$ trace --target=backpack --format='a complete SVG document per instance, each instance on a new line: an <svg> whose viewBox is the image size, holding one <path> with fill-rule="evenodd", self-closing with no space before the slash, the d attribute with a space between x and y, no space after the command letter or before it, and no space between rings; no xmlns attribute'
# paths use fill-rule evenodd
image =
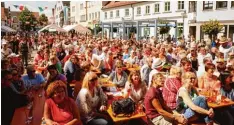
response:
<svg viewBox="0 0 234 125"><path fill-rule="evenodd" d="M123 98L125 99L121 99L119 100L113 101L111 106L113 111L113 116L115 116L115 117L120 114L123 114L125 116L130 116L135 112L136 106L135 102L131 99L129 98Z"/></svg>

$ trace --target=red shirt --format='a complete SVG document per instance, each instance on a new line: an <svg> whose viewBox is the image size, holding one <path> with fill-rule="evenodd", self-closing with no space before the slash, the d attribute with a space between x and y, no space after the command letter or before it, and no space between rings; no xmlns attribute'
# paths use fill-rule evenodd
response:
<svg viewBox="0 0 234 125"><path fill-rule="evenodd" d="M176 107L176 99L177 93L179 89L182 85L181 81L176 78L167 78L164 84L163 91L163 97L165 101L165 102L169 108L170 107L173 111Z"/></svg>
<svg viewBox="0 0 234 125"><path fill-rule="evenodd" d="M51 119L56 122L57 122L61 125L63 125L71 121L72 119L73 121L73 114L72 103L76 103L71 99L72 98L66 97L64 99L65 104L66 103L64 108L59 108L55 102L51 98L47 99L45 103L47 103L48 107L50 111L49 111L51 114Z"/></svg>
<svg viewBox="0 0 234 125"><path fill-rule="evenodd" d="M159 100L161 105L165 104L164 103L163 97L162 96L162 92L158 89L154 87L150 87L150 88L147 92L145 96L144 102L145 108L145 112L147 116L151 119L155 118L159 116L160 116L160 115L155 108L152 103L153 98L154 99L158 99Z"/></svg>

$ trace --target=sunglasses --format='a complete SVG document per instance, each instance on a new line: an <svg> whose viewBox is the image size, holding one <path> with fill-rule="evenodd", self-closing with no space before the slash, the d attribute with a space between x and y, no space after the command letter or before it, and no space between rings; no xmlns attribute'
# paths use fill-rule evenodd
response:
<svg viewBox="0 0 234 125"><path fill-rule="evenodd" d="M192 80L196 80L196 77L191 77L188 79Z"/></svg>

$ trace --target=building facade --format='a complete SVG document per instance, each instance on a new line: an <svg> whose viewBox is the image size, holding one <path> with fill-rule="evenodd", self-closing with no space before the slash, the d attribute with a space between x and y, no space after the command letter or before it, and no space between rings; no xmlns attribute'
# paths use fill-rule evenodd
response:
<svg viewBox="0 0 234 125"><path fill-rule="evenodd" d="M103 23L109 22L134 21L145 21L155 19L163 21L164 20L175 20L177 23L176 27L171 26L169 33L174 37L178 37L183 36L186 38L190 35L195 36L196 40L206 39L207 38L202 31L201 28L201 24L212 19L216 19L225 26L222 32L217 36L225 35L228 37L233 38L233 34L234 12L234 1L154 1L144 2L138 1L140 2L132 1L111 1L104 3L102 8L101 19ZM139 29L140 33L140 37L148 36L150 37L155 35L155 27L143 27ZM108 28L104 32L110 32ZM123 32L120 28L119 32ZM161 37L160 34L156 36Z"/></svg>
<svg viewBox="0 0 234 125"><path fill-rule="evenodd" d="M70 14L71 12L70 19L71 25L78 24L80 17L79 19L79 15L78 17L80 11L79 10L79 2L75 1L71 1L70 4Z"/></svg>
<svg viewBox="0 0 234 125"><path fill-rule="evenodd" d="M197 1L196 8L194 12L193 6L190 6L189 13L190 14L189 21L188 26L189 24L189 30L191 35L194 35L197 40L203 39L207 39L209 37L203 33L201 27L202 23L203 23L210 20L210 19L217 20L222 24L224 25L223 31L222 32L218 34L218 38L219 38L224 35L224 36L234 39L234 1ZM189 2L189 5L191 5L191 2Z"/></svg>
<svg viewBox="0 0 234 125"><path fill-rule="evenodd" d="M83 26L88 27L92 29L93 29L95 24L99 24L101 15L102 2L100 1L79 1L81 2L76 2L78 5L78 10L75 11L79 11L77 12L79 13L74 16L72 16L76 19L74 20L78 20L80 21L76 21Z"/></svg>
<svg viewBox="0 0 234 125"><path fill-rule="evenodd" d="M61 27L63 27L65 25L70 25L70 2L68 1L57 1L55 7L55 24Z"/></svg>
<svg viewBox="0 0 234 125"><path fill-rule="evenodd" d="M188 9L188 1L151 1L147 2L123 1L117 2L119 1L112 1L103 6L102 11L103 9L102 16L102 20L104 23L107 22L111 22L132 21L142 21L153 20L155 19L163 21L164 20L173 20L177 22L178 29L174 27L176 26L171 27L169 32L171 35L175 37L175 30L179 30L177 31L177 35L176 37L180 36L184 34L185 36L189 34L188 29L188 22L187 18L186 13ZM153 27L143 27L138 30L142 33L140 33L140 37L148 36L150 37L155 35L155 28Z"/></svg>

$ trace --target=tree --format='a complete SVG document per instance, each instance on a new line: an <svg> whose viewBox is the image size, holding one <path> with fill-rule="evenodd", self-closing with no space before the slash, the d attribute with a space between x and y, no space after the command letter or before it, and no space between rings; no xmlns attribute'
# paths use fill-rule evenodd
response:
<svg viewBox="0 0 234 125"><path fill-rule="evenodd" d="M31 31L33 28L34 30L37 23L37 21L35 17L32 12L31 12L25 7L26 8L22 11L21 12L19 16L20 24L20 28L24 31Z"/></svg>
<svg viewBox="0 0 234 125"><path fill-rule="evenodd" d="M167 26L163 26L159 28L159 33L163 35L164 38L164 34L166 34L170 31L170 27L169 27L167 22L159 21L159 24L165 24Z"/></svg>
<svg viewBox="0 0 234 125"><path fill-rule="evenodd" d="M48 18L45 14L41 14L43 15L40 15L39 20L39 24L42 26L44 26L48 24Z"/></svg>
<svg viewBox="0 0 234 125"><path fill-rule="evenodd" d="M208 34L210 39L213 40L217 37L217 34L221 31L222 31L223 26L222 23L221 25L219 21L215 20L210 20L207 22L203 23L201 27L202 27L202 31L206 34Z"/></svg>

